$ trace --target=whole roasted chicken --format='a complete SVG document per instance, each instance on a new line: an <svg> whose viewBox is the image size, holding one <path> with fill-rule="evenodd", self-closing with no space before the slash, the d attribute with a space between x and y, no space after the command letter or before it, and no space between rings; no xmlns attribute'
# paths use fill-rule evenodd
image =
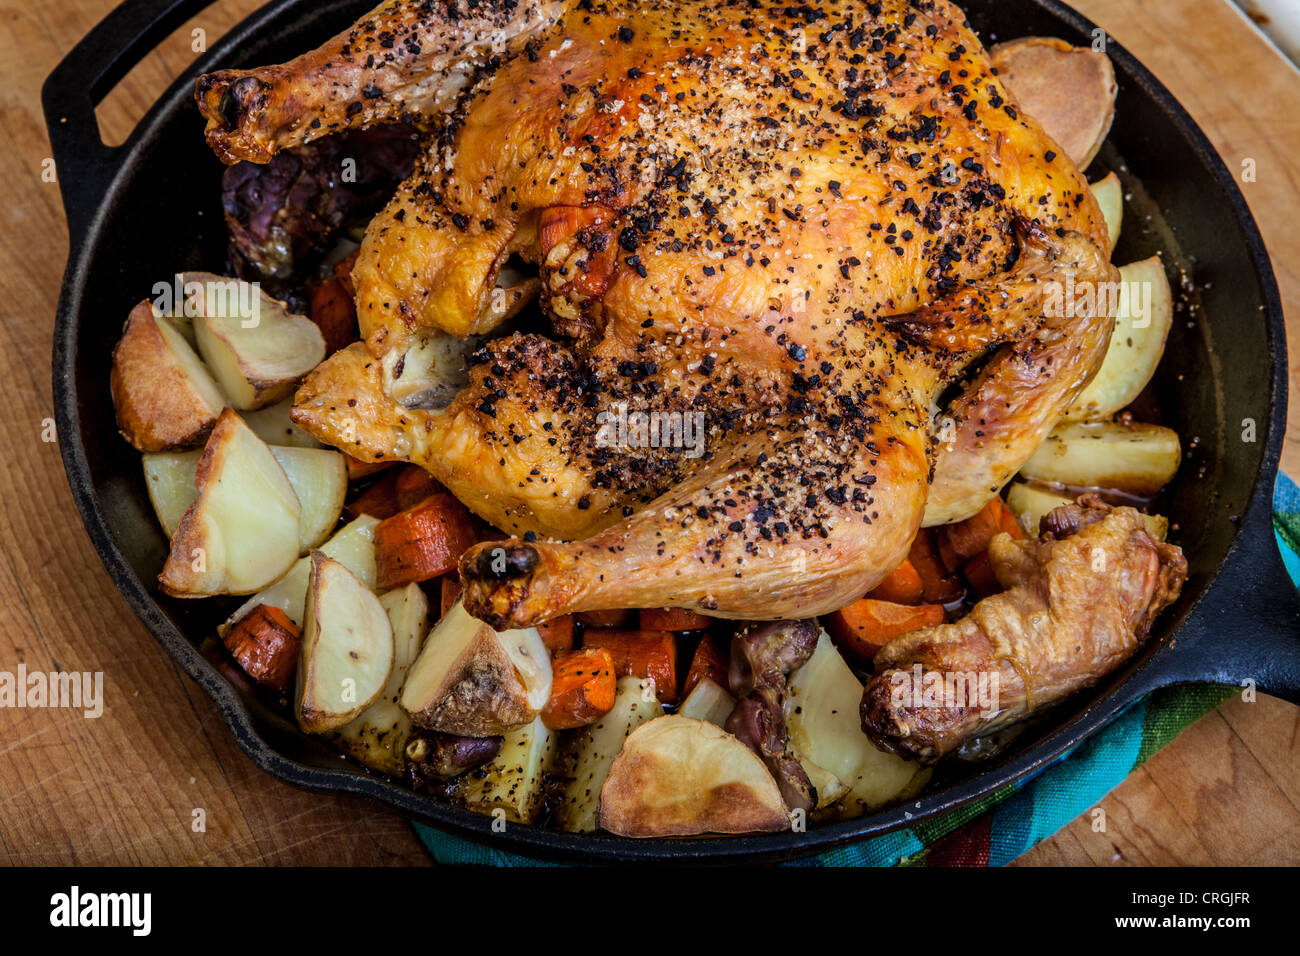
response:
<svg viewBox="0 0 1300 956"><path fill-rule="evenodd" d="M425 133L415 171L369 228L353 273L363 340L327 358L297 393L294 421L357 458L418 462L476 513L517 537L472 548L460 563L467 609L497 627L529 625L571 611L672 605L742 619L808 618L856 600L902 561L920 525L959 521L979 510L1017 471L1101 364L1115 318L1083 302L1049 310L1051 292L1115 280L1104 221L1078 167L1009 91L959 9L945 0L830 1L794 6L691 0L652 4L613 0L390 0L322 47L281 66L205 75L197 89L210 143L224 162L259 161L327 134L382 123L405 123ZM509 330L520 309L534 300L551 325L545 334ZM702 422L702 445L683 448L681 423ZM609 428L629 419L655 428Z"/></svg>

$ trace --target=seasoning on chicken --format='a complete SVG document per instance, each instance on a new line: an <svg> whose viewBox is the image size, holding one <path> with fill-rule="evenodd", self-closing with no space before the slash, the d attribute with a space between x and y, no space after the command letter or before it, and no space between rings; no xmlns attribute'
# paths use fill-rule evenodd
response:
<svg viewBox="0 0 1300 956"><path fill-rule="evenodd" d="M520 537L471 547L460 566L467 610L498 628L524 626L574 611L675 606L741 619L809 618L850 604L901 563L919 526L971 516L1019 469L1102 362L1114 318L1083 301L1045 316L1048 288L1114 281L1104 220L1082 174L1033 118L1020 111L958 7L945 0L830 1L794 6L691 0L651 7L628 0L391 0L323 47L281 66L209 75L198 83L209 141L224 160L266 162L279 150L342 129L403 120L432 130L412 175L370 226L353 274L363 340L326 360L299 390L293 418L302 428L360 459L413 461L428 470L479 516ZM488 334L535 297L555 335L515 334L490 341L475 354L465 389L448 404L432 401L448 337ZM608 442L609 415L660 415L671 440ZM983 366L936 425L935 404L983 360ZM504 266L513 255L538 266L541 279L510 281ZM681 434L698 420L703 443L684 449Z"/></svg>

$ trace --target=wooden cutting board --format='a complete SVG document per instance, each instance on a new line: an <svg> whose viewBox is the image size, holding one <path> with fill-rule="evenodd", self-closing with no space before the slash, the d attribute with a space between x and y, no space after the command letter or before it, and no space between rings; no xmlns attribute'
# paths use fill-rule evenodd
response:
<svg viewBox="0 0 1300 956"><path fill-rule="evenodd" d="M39 87L52 67L114 4L115 0L0 2L0 160L8 190L0 233L0 375L14 387L0 411L2 433L15 439L8 466L0 471L0 668L104 672L106 703L97 720L66 710L0 710L0 864L119 863L420 864L428 860L402 816L366 801L300 792L257 770L237 749L211 703L174 665L130 612L96 558L75 513L50 428L49 350L56 299L68 247L58 186L42 177L50 153L39 104ZM1026 856L1028 863L1300 863L1300 709L1266 698L1256 704L1230 703L1191 729L1104 800L1109 832L1094 833L1086 817ZM1197 118L1234 169L1247 157L1256 160L1258 180L1243 187L1269 243L1287 304L1300 317L1300 240L1293 227L1300 200L1300 78L1225 0L1077 0L1076 5L1151 66ZM220 0L145 59L100 106L101 128L108 142L120 142L171 79L192 61L197 40L213 41L261 0ZM1286 450L1289 469L1300 475L1300 429L1293 428ZM1300 353L1300 325L1295 325L1292 354L1293 397Z"/></svg>

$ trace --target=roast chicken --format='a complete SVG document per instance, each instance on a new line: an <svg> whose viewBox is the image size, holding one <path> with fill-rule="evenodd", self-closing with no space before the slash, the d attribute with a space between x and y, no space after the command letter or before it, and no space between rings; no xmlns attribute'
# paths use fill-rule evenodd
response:
<svg viewBox="0 0 1300 956"><path fill-rule="evenodd" d="M1100 366L1115 319L1087 298L1061 311L1045 308L1051 290L1114 281L1105 222L1075 161L1016 100L957 6L945 0L834 0L795 6L704 0L390 0L320 48L282 65L203 76L197 92L211 146L225 162L260 162L325 135L382 123L406 123L424 143L413 172L369 227L353 273L362 340L326 359L298 391L293 418L301 428L361 459L417 462L480 516L514 537L473 547L460 562L467 610L497 627L524 627L571 611L676 606L734 619L807 618L845 606L902 562L919 528L972 516L1014 475ZM670 441L610 439L609 421L639 414L665 424ZM550 327L514 329L522 310L534 302ZM684 447L677 424L701 422L700 447Z"/></svg>

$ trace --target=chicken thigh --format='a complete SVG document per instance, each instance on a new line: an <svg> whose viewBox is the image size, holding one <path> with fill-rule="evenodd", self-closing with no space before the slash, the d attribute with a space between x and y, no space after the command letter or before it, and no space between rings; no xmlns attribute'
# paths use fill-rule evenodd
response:
<svg viewBox="0 0 1300 956"><path fill-rule="evenodd" d="M518 537L471 548L460 564L467 609L497 627L519 627L583 609L677 606L740 619L805 618L836 609L864 594L902 561L918 528L971 516L1013 476L1101 364L1114 320L1085 297L1048 316L1049 292L1115 281L1104 221L1080 170L1004 86L960 9L945 0L887 0L770 7L743 0L649 4L620 0L391 0L319 49L281 66L206 75L197 89L210 143L223 160L266 162L280 149L378 122L404 122L425 131L425 150L394 200L370 223L353 276L363 340L325 360L296 395L294 421L357 458L412 461L427 469L479 515ZM503 324L535 299L552 332L504 334ZM464 388L447 404L439 385L472 344ZM537 266L538 278L509 280L511 257ZM663 425L651 433L608 426L633 420ZM689 423L699 423L699 444L679 440Z"/></svg>

